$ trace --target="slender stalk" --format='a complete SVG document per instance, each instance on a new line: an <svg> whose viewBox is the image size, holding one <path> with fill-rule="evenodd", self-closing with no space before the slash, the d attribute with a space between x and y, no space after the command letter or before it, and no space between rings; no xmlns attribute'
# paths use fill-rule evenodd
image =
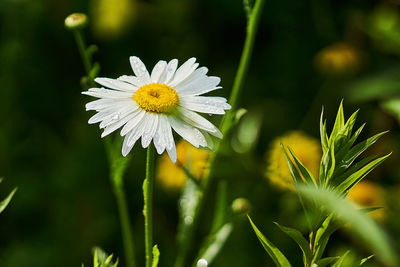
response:
<svg viewBox="0 0 400 267"><path fill-rule="evenodd" d="M153 234L152 227L152 207L153 203L152 203L154 179L154 166L155 154L154 147L151 143L147 150L146 173L146 177L143 184L144 204L144 208L143 212L145 219L145 245L146 263L146 267L151 267L152 261Z"/></svg>
<svg viewBox="0 0 400 267"><path fill-rule="evenodd" d="M73 31L74 35L78 48L82 61L83 62L86 74L89 75L92 65L89 57L87 53L86 52L86 46L82 33L79 29L77 29Z"/></svg>
<svg viewBox="0 0 400 267"><path fill-rule="evenodd" d="M122 231L122 236L124 245L124 249L126 261L126 267L135 267L134 254L133 234L132 232L126 198L123 184L115 181L119 180L114 177L110 180L112 180L113 188L116 199L120 218L120 222Z"/></svg>
<svg viewBox="0 0 400 267"><path fill-rule="evenodd" d="M117 203L120 221L126 261L126 267L135 267L133 232L132 231L130 218L124 189L123 176L126 166L129 160L128 158L124 158L116 154L113 145L109 139L105 139L105 146L109 161L110 171L111 169L110 179L116 199ZM73 32L77 45L85 70L87 76L88 78L93 65L89 56L88 53L87 47L80 29L74 29ZM91 79L88 83L94 83Z"/></svg>
<svg viewBox="0 0 400 267"><path fill-rule="evenodd" d="M233 122L233 118L238 104L238 100L247 74L256 36L259 21L265 1L266 0L257 0L254 6L250 11L246 11L248 15L247 27L246 32L246 37L238 69L234 81L229 101L232 108L226 114L221 122L220 126L222 134L225 136L231 127ZM194 232L197 227L198 221L210 188L211 181L214 176L214 164L220 152L220 142L216 142L215 151L211 155L209 161L210 170L202 179L202 187L203 191L199 198L199 202L194 213L193 222L189 228L180 246L174 267L180 267L185 266L186 260L190 245L194 236Z"/></svg>

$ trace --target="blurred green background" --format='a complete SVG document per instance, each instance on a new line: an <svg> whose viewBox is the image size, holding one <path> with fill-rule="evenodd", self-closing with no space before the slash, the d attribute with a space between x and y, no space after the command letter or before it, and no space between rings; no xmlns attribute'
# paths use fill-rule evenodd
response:
<svg viewBox="0 0 400 267"><path fill-rule="evenodd" d="M0 263L1 267L42 266L79 266L83 262L90 267L92 246L97 245L119 257L124 267L123 250L116 205L109 182L106 156L97 125L88 125L87 121L92 114L84 111L84 105L91 99L81 94L80 80L84 71L72 34L64 29L64 18L72 12L89 13L90 23L85 32L88 43L100 47L94 58L101 64L101 76L114 78L131 72L128 58L132 55L139 56L150 70L158 60L177 58L182 62L195 56L200 64L209 68L209 75L221 76L224 89L216 93L228 97L240 56L245 34L246 19L241 0L94 0L90 1L66 0L1 0L0 5L0 115L0 173L5 179L0 188L1 199L15 187L19 188L9 207L0 216ZM253 205L252 217L261 230L286 253L292 262L301 264L301 257L296 245L273 225L272 220L291 227L305 225L296 196L273 186L264 175L267 164L265 157L271 140L291 130L301 130L318 138L319 113L323 104L331 126L339 102L343 98L347 114L361 108L359 122L368 121L363 138L387 129L392 131L372 149L377 153L394 152L391 158L368 177L384 188L386 219L381 222L396 244L400 246L400 228L397 222L400 218L399 154L400 74L400 2L363 0L320 1L316 0L291 1L267 0L263 12L250 69L240 102L241 106L249 110L248 118L261 118L260 128L254 126L255 135L250 140L237 140L237 129L228 137L228 141L250 143L246 149L226 150L223 161L218 162L218 176L227 178L229 186L229 200L239 197L247 197ZM242 218L213 266L272 266L272 262L262 248L246 220ZM178 217L177 210L178 195L156 185L155 192L155 239L161 251L161 266L171 266L176 252L174 244ZM144 176L145 151L138 146L132 150L133 159L126 177L127 194L134 226L137 255L143 255L142 181ZM368 250L339 231L328 250L332 257L338 251L355 246L358 255L368 255ZM209 226L213 207L213 199L203 215L195 245L199 245ZM217 124L219 118L210 118Z"/></svg>

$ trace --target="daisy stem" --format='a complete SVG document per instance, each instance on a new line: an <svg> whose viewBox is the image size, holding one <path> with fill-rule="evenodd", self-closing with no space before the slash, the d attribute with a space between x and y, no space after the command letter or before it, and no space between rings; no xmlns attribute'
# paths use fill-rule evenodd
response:
<svg viewBox="0 0 400 267"><path fill-rule="evenodd" d="M144 207L143 212L145 219L145 249L146 263L146 267L151 267L152 261L153 234L152 227L152 204L154 177L154 171L155 151L154 147L151 143L147 149L146 172L146 177L143 184L144 203Z"/></svg>
<svg viewBox="0 0 400 267"><path fill-rule="evenodd" d="M247 22L246 37L238 69L234 81L229 101L231 108L226 114L221 122L220 127L223 136L225 136L231 127L233 122L233 117L237 107L238 101L248 70L259 22L264 4L266 0L256 0L256 1L253 7L246 10L247 16ZM186 235L181 244L175 264L175 267L180 267L185 266L185 264L190 245L194 236L194 232L197 226L201 211L207 197L214 172L214 163L219 154L220 146L220 142L216 142L215 151L211 155L209 161L210 170L202 179L202 195L200 196L199 203L194 211L193 222L188 230Z"/></svg>

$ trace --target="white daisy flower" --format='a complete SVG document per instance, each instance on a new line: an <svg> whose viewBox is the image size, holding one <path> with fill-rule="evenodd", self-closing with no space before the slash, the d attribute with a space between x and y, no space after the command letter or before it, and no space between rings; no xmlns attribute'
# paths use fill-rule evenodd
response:
<svg viewBox="0 0 400 267"><path fill-rule="evenodd" d="M220 78L206 75L208 70L206 67L197 68L199 64L195 63L196 59L192 58L188 60L177 69L178 60L174 59L169 62L159 61L154 67L150 75L141 60L137 57L131 56L130 61L135 76L122 76L116 79L102 78L95 78L96 82L105 87L99 88L93 88L81 93L99 98L101 98L86 104L86 110L94 110L98 112L89 119L89 124L100 122L100 126L104 131L101 136L103 137L122 127L120 135L125 136L122 148L122 155L126 156L131 150L135 143L140 137L143 148L148 147L152 140L159 155L166 150L172 161L176 162L177 156L172 129L195 147L212 147L213 142L209 134L222 139L222 133L211 123L196 112L210 114L223 114L231 107L224 97L199 96L219 88Z"/></svg>

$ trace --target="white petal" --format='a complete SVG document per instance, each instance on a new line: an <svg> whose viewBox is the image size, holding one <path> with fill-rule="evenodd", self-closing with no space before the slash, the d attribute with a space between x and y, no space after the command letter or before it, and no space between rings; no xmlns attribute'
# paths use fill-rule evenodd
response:
<svg viewBox="0 0 400 267"><path fill-rule="evenodd" d="M175 86L177 84L182 81L191 74L192 74L195 69L197 68L198 64L195 64L196 58L192 57L194 58L191 58L181 65L177 70L173 79L170 83L171 86Z"/></svg>
<svg viewBox="0 0 400 267"><path fill-rule="evenodd" d="M141 141L143 148L145 148L149 145L155 134L158 127L158 123L159 115L154 113L149 113L147 116L146 121L147 119L146 126L143 132Z"/></svg>
<svg viewBox="0 0 400 267"><path fill-rule="evenodd" d="M113 132L121 127L130 120L134 118L136 115L135 113L131 113L127 116L126 116L118 121L112 124L107 126L101 135L102 138Z"/></svg>
<svg viewBox="0 0 400 267"><path fill-rule="evenodd" d="M161 83L169 84L167 83L172 79L174 75L178 64L178 60L176 59L174 59L170 61L164 71L159 80L160 84Z"/></svg>
<svg viewBox="0 0 400 267"><path fill-rule="evenodd" d="M176 86L176 90L181 94L188 95L200 95L221 88L221 87L216 86L220 83L221 79L218 77L212 76L210 77L206 76L203 78L197 79L197 80L187 84L187 85L182 86L180 85Z"/></svg>
<svg viewBox="0 0 400 267"><path fill-rule="evenodd" d="M188 97L181 97L180 100L180 105L185 108L193 111L210 114L225 114L225 110L229 109L232 107L227 103L226 103L224 98L214 97L191 96L186 96Z"/></svg>
<svg viewBox="0 0 400 267"><path fill-rule="evenodd" d="M166 148L168 154L170 158L173 163L176 163L177 159L177 156L175 144L174 140L172 138L172 144L173 144L171 148Z"/></svg>
<svg viewBox="0 0 400 267"><path fill-rule="evenodd" d="M138 106L137 105L125 104L127 105L122 105L111 114L102 120L102 121L99 126L100 128L104 128L111 124L112 124L124 118L128 115L137 110L138 110Z"/></svg>
<svg viewBox="0 0 400 267"><path fill-rule="evenodd" d="M128 98L133 96L133 94L132 92L128 92L112 90L107 89L103 88L91 88L87 91L82 92L82 94L84 94L100 98L116 99L123 98Z"/></svg>
<svg viewBox="0 0 400 267"><path fill-rule="evenodd" d="M128 138L127 143L128 146L134 146L134 145L136 142L142 135L146 127L146 125L148 122L146 119L146 115L148 114L145 114L145 115L141 122L126 135L126 138Z"/></svg>
<svg viewBox="0 0 400 267"><path fill-rule="evenodd" d="M127 124L125 124L120 133L121 136L123 136L127 134L127 133L132 131L134 127L138 125L140 123L144 116L146 112L144 110L140 110L134 118L130 120Z"/></svg>
<svg viewBox="0 0 400 267"><path fill-rule="evenodd" d="M159 61L154 67L151 74L151 78L152 82L157 83L159 82L160 78L164 71L167 65L167 62L165 61Z"/></svg>
<svg viewBox="0 0 400 267"><path fill-rule="evenodd" d="M169 125L165 116L165 115L160 114L159 117L158 127L153 139L153 142L158 154L160 154L164 151L167 146L167 136L168 126L170 131L171 130Z"/></svg>
<svg viewBox="0 0 400 267"><path fill-rule="evenodd" d="M124 82L120 80L105 78L96 78L95 81L96 82L106 87L120 91L131 92L132 92L136 91L137 87L131 84Z"/></svg>
<svg viewBox="0 0 400 267"><path fill-rule="evenodd" d="M141 83L139 79L135 76L125 75L118 77L117 80L125 82L133 85L137 87L138 88L144 85L144 84Z"/></svg>
<svg viewBox="0 0 400 267"><path fill-rule="evenodd" d="M138 57L132 56L131 55L130 60L131 66L135 74L141 83L146 84L151 83L150 75L149 74L145 66L141 60Z"/></svg>
<svg viewBox="0 0 400 267"><path fill-rule="evenodd" d="M206 73L207 75L208 69L205 67L201 67L197 69L191 74L186 78L180 82L175 85L174 88L177 89L178 92L180 87L181 89L189 84L197 82L202 79L207 78Z"/></svg>
<svg viewBox="0 0 400 267"><path fill-rule="evenodd" d="M86 111L93 110L99 111L99 110L112 106L120 101L121 100L109 99L98 99L94 101L92 101L90 102L85 105Z"/></svg>
<svg viewBox="0 0 400 267"><path fill-rule="evenodd" d="M206 119L200 115L192 111L188 110L184 108L180 108L179 110L182 116L182 119L189 124L195 127L208 132L215 136L219 138L222 138L222 133L218 130L219 129Z"/></svg>
<svg viewBox="0 0 400 267"><path fill-rule="evenodd" d="M130 152L133 147L133 145L129 146L127 143L128 139L129 138L125 137L123 142L122 149L122 154L125 158L129 152Z"/></svg>
<svg viewBox="0 0 400 267"><path fill-rule="evenodd" d="M201 132L197 129L172 116L169 116L168 119L172 127L177 133L194 146L198 148L200 146L205 146L208 144L207 143L204 137Z"/></svg>

